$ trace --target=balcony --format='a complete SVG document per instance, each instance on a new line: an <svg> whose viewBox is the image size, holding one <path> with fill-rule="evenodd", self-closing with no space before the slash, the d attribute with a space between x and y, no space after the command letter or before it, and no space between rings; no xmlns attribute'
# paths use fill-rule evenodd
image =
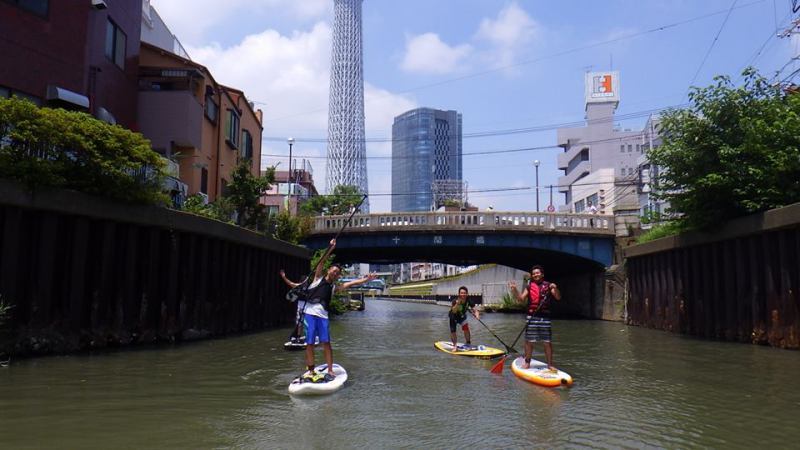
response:
<svg viewBox="0 0 800 450"><path fill-rule="evenodd" d="M172 149L172 143L178 146L200 148L202 134L203 108L190 91L175 90L177 91L140 91L138 99L138 114L140 130L151 142L154 149Z"/></svg>

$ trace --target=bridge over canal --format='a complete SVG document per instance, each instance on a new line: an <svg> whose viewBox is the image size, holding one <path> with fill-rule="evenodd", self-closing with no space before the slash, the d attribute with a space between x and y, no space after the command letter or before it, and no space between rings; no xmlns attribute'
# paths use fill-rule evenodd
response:
<svg viewBox="0 0 800 450"><path fill-rule="evenodd" d="M470 212L383 213L379 214L355 215L337 240L336 260L345 263L365 262L383 264L413 261L427 261L460 265L494 263L525 270L535 263L545 264L549 275L555 276L599 271L612 264L614 249L614 216L583 214L482 211ZM348 216L322 216L315 219L311 233L304 243L311 249L324 248L339 229L345 225Z"/></svg>

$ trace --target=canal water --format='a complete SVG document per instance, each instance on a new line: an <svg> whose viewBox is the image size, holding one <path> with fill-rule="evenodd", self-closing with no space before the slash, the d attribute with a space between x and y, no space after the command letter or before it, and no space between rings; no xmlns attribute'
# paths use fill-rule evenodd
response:
<svg viewBox="0 0 800 450"><path fill-rule="evenodd" d="M366 312L350 312L331 323L336 361L348 369L350 379L342 391L320 398L291 398L286 385L303 369L302 354L282 350L288 329L184 345L14 361L10 367L0 369L0 448L265 448L701 448L796 447L800 441L800 353L747 345L705 341L610 322L565 320L554 321L555 363L575 378L573 388L543 388L515 378L508 367L499 375L488 372L494 362L449 355L435 350L432 342L448 338L446 307L368 299ZM484 322L509 343L520 330L523 319L518 315L484 314ZM472 319L473 343L496 344L490 334Z"/></svg>

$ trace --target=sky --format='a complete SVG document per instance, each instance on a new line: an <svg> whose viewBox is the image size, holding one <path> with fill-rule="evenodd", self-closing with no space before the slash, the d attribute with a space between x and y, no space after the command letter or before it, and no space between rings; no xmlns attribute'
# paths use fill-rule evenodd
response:
<svg viewBox="0 0 800 450"><path fill-rule="evenodd" d="M534 160L539 160L540 209L550 204L549 189L564 172L557 169L556 127L584 120L584 75L586 71L619 70L621 99L617 113L631 118L617 121L621 129L642 129L648 111L685 104L690 86L708 86L716 75L729 75L735 83L744 68L752 64L764 76L780 81L794 73L800 39L777 37L792 21L791 0L607 0L603 2L515 0L363 0L364 81L368 171L371 213L391 211L391 128L394 117L416 107L458 110L463 116L463 177L468 186L468 201L482 209L533 211L536 205ZM262 166L280 163L279 170L288 166L288 137L294 137L293 158L308 160L313 167L315 184L322 193L325 189L326 138L333 0L150 0L152 4L195 61L207 66L219 82L240 89L264 112ZM557 207L565 201L555 188L552 202Z"/></svg>

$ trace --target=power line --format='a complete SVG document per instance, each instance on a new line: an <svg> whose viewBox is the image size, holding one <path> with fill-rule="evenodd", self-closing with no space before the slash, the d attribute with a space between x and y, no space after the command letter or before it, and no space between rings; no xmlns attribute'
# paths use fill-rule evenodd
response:
<svg viewBox="0 0 800 450"><path fill-rule="evenodd" d="M559 145L546 145L540 146L516 148L497 150L486 150L471 152L464 152L461 156L469 156L492 155L533 151L543 150L558 149L563 148ZM575 143L575 145L587 145L613 142L626 141L638 138L641 133L628 136L623 136L590 141L580 141ZM382 156L367 156L367 160L386 160L409 159L413 159L413 156L404 157ZM326 156L297 155L297 159L327 159ZM280 157L285 158L286 154L268 154L262 153L261 157ZM458 156L454 153L445 153L443 157Z"/></svg>
<svg viewBox="0 0 800 450"><path fill-rule="evenodd" d="M738 0L734 0L731 5L724 19L711 44L695 73L694 76L689 84L690 88L696 80L701 70L712 51L734 8Z"/></svg>
<svg viewBox="0 0 800 450"><path fill-rule="evenodd" d="M380 98L392 95L399 95L473 78L522 66L531 64L585 50L619 42L666 30L726 13L730 16L732 9L739 9L762 3L767 0L757 0L734 8L725 9L649 29L620 36L616 38L576 47L536 58L519 62L458 77L447 79L437 82L419 86L395 93L374 97ZM328 110L325 108L319 108L310 111L264 120L270 123L291 118L299 117Z"/></svg>
<svg viewBox="0 0 800 450"><path fill-rule="evenodd" d="M509 129L492 130L468 133L462 133L462 139L491 137L549 131L561 128L577 127L583 125L593 125L627 120L649 116L663 111L668 109L681 108L687 106L687 103L680 104L656 108L619 115L613 115L597 119L587 120L582 120L542 125L536 125L528 127ZM417 142L423 139L417 138L394 139L392 138L365 138L364 143L384 143L407 142ZM294 137L295 142L316 143L325 143L329 141L325 138L300 138ZM261 141L274 141L283 142L287 140L283 137L264 136ZM447 138L457 137L457 135L448 135L442 137Z"/></svg>

